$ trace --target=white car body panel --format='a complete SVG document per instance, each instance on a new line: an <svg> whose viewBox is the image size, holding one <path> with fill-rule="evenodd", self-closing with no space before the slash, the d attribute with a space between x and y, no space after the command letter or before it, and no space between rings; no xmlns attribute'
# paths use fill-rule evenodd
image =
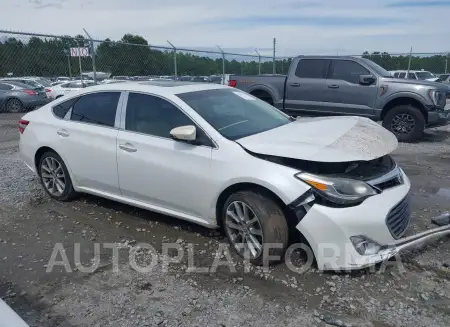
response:
<svg viewBox="0 0 450 327"><path fill-rule="evenodd" d="M327 270L335 268L326 265L332 262L340 269L352 269L364 264L367 259L356 252L350 241L351 236L364 235L377 242L384 245L389 244L395 241L388 228L385 222L385 218L390 210L408 194L410 187L410 181L403 172L404 184L384 191L383 193L373 196L367 199L360 205L348 208L334 208L316 205L311 208L297 226L300 231L308 240L316 256L319 269ZM325 255L318 253L331 244L330 248L336 248L337 257L327 258Z"/></svg>
<svg viewBox="0 0 450 327"><path fill-rule="evenodd" d="M253 152L262 154L306 160L325 162L343 162L374 159L390 153L397 148L398 142L394 135L370 119L361 117L328 117L324 118L302 119L293 123L261 133L240 139L238 143Z"/></svg>
<svg viewBox="0 0 450 327"><path fill-rule="evenodd" d="M22 319L21 319L19 315L8 306L5 302L0 299L0 327L29 327L29 325Z"/></svg>
<svg viewBox="0 0 450 327"><path fill-rule="evenodd" d="M27 166L36 173L35 153L42 147L49 147L58 153L66 164L75 190L100 196L190 221L212 228L218 227L217 204L220 196L224 190L237 184L247 183L265 188L273 193L289 208L311 190L310 186L294 176L300 170L253 156L247 150L262 154L312 161L337 162L375 159L391 152L397 147L397 140L392 134L375 123L365 118L347 117L321 118L300 120L271 130L240 139L236 142L226 139L194 110L175 95L186 92L227 88L218 84L195 84L173 87L161 87L140 83L131 82L100 85L74 92L73 97L99 91L121 91L114 127L106 127L58 118L52 114L52 107L72 97L64 97L25 115L23 119L31 121L20 138L20 153ZM364 235L384 245L395 242L386 225L386 214L407 195L411 184L405 175L402 183L368 198L360 204L352 207L336 208L313 204L295 227L306 237L314 252L320 269L353 269L363 267L387 259L406 244L369 256L359 255L349 242L351 236ZM138 92L160 96L173 103L210 137L214 146L197 146L170 139L128 131L124 128L128 92ZM323 244L335 243L342 251L332 267L320 250ZM448 231L438 230L442 234Z"/></svg>

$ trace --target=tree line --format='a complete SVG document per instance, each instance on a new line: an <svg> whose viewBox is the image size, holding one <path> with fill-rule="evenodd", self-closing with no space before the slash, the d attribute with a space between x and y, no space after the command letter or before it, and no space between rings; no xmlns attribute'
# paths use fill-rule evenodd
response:
<svg viewBox="0 0 450 327"><path fill-rule="evenodd" d="M91 53L95 53L96 71L108 72L115 76L123 75L130 76L173 75L175 70L173 50L153 49L142 36L126 34L117 42L107 39L99 44L92 44L81 35L73 37L68 36L49 38L31 37L26 39L15 37L4 38L0 43L0 76L5 76L9 73L15 76L75 76L79 75L81 62L82 71L93 71L93 57L82 57L80 61L78 57L70 57L70 47L90 47ZM213 55L199 52L177 51L177 69L178 75L222 75L222 60L221 55ZM273 64L271 59L265 58L259 63L257 57L240 57L233 55L226 55L225 70L227 74L271 74L273 70ZM372 60L389 70L406 69L408 65L409 56L394 56L387 53L376 52L372 53L364 52L362 56ZM411 62L411 69L423 69L438 73L444 72L446 57L441 55L432 56L413 56ZM275 63L277 74L286 74L292 59L277 59Z"/></svg>

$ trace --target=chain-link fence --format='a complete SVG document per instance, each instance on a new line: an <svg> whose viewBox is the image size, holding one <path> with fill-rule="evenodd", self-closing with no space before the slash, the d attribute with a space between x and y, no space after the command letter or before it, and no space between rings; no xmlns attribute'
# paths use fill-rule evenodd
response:
<svg viewBox="0 0 450 327"><path fill-rule="evenodd" d="M167 47L150 45L143 37L127 34L118 42L107 40L95 40L79 35L75 37L13 32L0 30L0 77L11 76L40 76L50 78L62 76L73 78L93 78L99 80L112 77L130 79L165 78L198 81L222 81L222 76L230 74L252 75L263 74L287 74L292 58L263 56L256 50L251 54L230 53L220 48L216 50L198 50L178 48L170 43ZM401 70L422 70L437 74L448 73L448 53L416 53L390 54L385 52L363 53L355 55L370 59L390 71Z"/></svg>

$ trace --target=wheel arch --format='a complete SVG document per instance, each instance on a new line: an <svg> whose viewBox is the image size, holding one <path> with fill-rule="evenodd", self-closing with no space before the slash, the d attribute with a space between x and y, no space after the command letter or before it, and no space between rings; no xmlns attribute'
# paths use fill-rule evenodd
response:
<svg viewBox="0 0 450 327"><path fill-rule="evenodd" d="M77 186L77 182L70 167L67 163L67 161L62 154L57 151L53 148L49 146L45 145L46 146L40 146L35 153L34 158L34 164L36 171L36 173L39 177L39 167L38 167L40 159L44 153L49 152L53 152L60 156L63 161L63 162L66 167L72 182L73 187L76 188Z"/></svg>
<svg viewBox="0 0 450 327"><path fill-rule="evenodd" d="M275 98L276 98L274 93L271 89L266 86L258 85L248 90L248 93L256 97L273 105L275 104Z"/></svg>
<svg viewBox="0 0 450 327"><path fill-rule="evenodd" d="M215 213L217 224L220 228L223 228L223 220L222 213L223 207L228 198L233 194L240 191L251 191L259 193L264 195L272 199L282 210L288 223L288 227L291 228L291 224L294 220L293 213L289 208L287 204L272 190L262 185L252 182L240 182L228 186L221 192L216 201L215 208Z"/></svg>
<svg viewBox="0 0 450 327"><path fill-rule="evenodd" d="M409 105L414 107L420 110L423 115L427 124L428 120L428 112L422 102L418 99L414 97L410 96L401 96L390 100L385 104L382 110L381 115L381 120L383 120L389 110L390 110L395 107L403 105Z"/></svg>

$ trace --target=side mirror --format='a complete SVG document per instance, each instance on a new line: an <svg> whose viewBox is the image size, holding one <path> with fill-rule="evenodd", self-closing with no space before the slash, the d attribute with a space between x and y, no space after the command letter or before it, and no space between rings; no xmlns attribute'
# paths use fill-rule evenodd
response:
<svg viewBox="0 0 450 327"><path fill-rule="evenodd" d="M188 126L183 126L177 127L171 130L170 133L173 138L179 140L184 141L188 141L188 142L197 140L196 139L196 127L193 125L186 125Z"/></svg>
<svg viewBox="0 0 450 327"><path fill-rule="evenodd" d="M373 84L376 80L375 76L373 75L360 75L359 78L359 83L362 85L369 85Z"/></svg>

